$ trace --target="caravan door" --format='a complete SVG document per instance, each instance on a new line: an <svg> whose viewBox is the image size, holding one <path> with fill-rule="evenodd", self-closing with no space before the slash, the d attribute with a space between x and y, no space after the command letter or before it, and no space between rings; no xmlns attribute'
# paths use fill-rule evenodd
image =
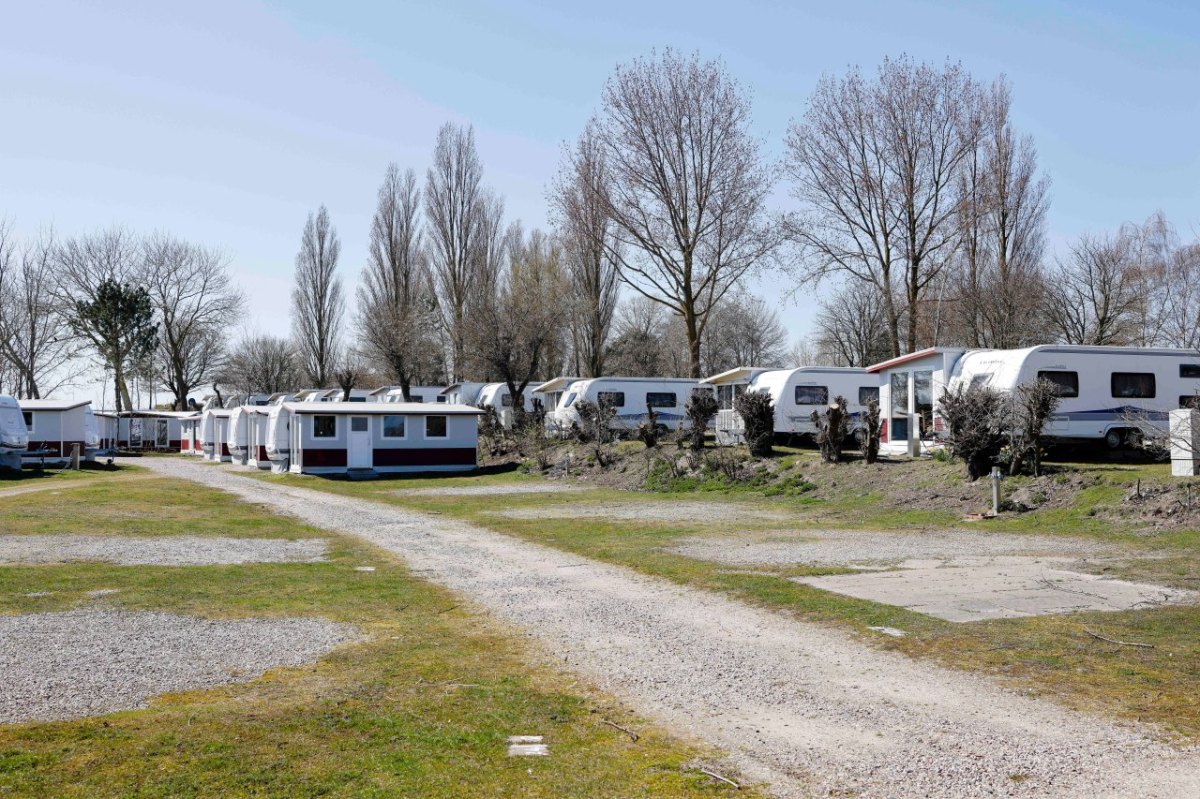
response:
<svg viewBox="0 0 1200 799"><path fill-rule="evenodd" d="M348 468L373 468L373 452L369 420L368 416L351 416L347 445L348 446L347 459Z"/></svg>

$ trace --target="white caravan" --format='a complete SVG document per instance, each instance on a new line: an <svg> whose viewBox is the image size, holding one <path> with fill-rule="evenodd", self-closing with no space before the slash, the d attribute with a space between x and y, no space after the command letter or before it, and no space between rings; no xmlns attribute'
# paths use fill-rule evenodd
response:
<svg viewBox="0 0 1200 799"><path fill-rule="evenodd" d="M1065 441L1103 441L1110 449L1135 444L1141 435L1152 431L1166 435L1169 410L1197 405L1200 394L1200 352L1180 349L1057 345L1010 350L971 350L961 355L953 366L947 387L952 391L974 385L1011 393L1017 386L1043 378L1059 386L1060 403L1045 432L1054 439ZM943 427L935 411L934 428L940 432Z"/></svg>
<svg viewBox="0 0 1200 799"><path fill-rule="evenodd" d="M492 408L505 427L511 427L513 420L512 409L513 401L506 382L483 383L461 382L450 385L440 393L437 400L452 404L469 405L485 411ZM533 410L533 388L527 386L523 396L523 405L527 412Z"/></svg>
<svg viewBox="0 0 1200 799"><path fill-rule="evenodd" d="M292 413L287 403L282 402L267 408L265 442L266 454L271 470L276 473L286 473L290 465L290 443L291 439L290 428L292 417ZM267 468L264 464L260 463L260 468Z"/></svg>
<svg viewBox="0 0 1200 799"><path fill-rule="evenodd" d="M558 407L546 415L546 427L551 434L565 435L580 422L577 405L581 400L596 404L605 399L612 404L615 414L610 427L617 431L633 431L648 418L649 409L654 409L658 426L669 429L690 427L685 407L693 392L699 390L710 391L711 387L701 386L699 380L683 378L651 378L603 377L575 381L569 386Z"/></svg>
<svg viewBox="0 0 1200 799"><path fill-rule="evenodd" d="M231 461L236 464L245 465L249 457L249 450L250 434L249 430L250 412L255 406L248 406L240 405L230 411L229 415L226 441Z"/></svg>
<svg viewBox="0 0 1200 799"><path fill-rule="evenodd" d="M544 411L548 414L558 409L571 384L581 379L576 376L559 376L532 388L534 396L542 401Z"/></svg>
<svg viewBox="0 0 1200 799"><path fill-rule="evenodd" d="M488 384L475 382L461 382L449 384L440 394L448 404L454 404L475 405L481 390Z"/></svg>
<svg viewBox="0 0 1200 799"><path fill-rule="evenodd" d="M28 447L28 434L25 420L18 401L10 396L0 394L0 467L21 470L21 457Z"/></svg>
<svg viewBox="0 0 1200 799"><path fill-rule="evenodd" d="M744 422L734 407L735 398L745 393L758 392L769 394L774 404L774 431L777 436L811 436L817 433L810 416L814 411L823 412L837 396L845 397L850 418L850 433L858 437L861 415L866 411L868 402L879 400L879 377L860 368L806 366L790 369L768 369L740 367L704 379L701 384L714 387L719 405L715 426L715 436L718 443L724 445L744 443Z"/></svg>
<svg viewBox="0 0 1200 799"><path fill-rule="evenodd" d="M404 399L403 390L400 386L389 386L372 393L367 401L377 401L389 403L401 403L405 402L418 403L445 403L448 399L441 393L447 390L445 386L414 386L409 387L409 400Z"/></svg>

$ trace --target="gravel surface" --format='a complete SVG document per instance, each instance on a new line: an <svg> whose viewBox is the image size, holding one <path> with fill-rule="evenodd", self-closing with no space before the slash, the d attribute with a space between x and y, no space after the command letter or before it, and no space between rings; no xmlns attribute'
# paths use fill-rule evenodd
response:
<svg viewBox="0 0 1200 799"><path fill-rule="evenodd" d="M393 493L402 496L496 496L507 495L575 493L584 492L592 489L567 484L544 482L530 482L528 483L469 486L452 486L399 490Z"/></svg>
<svg viewBox="0 0 1200 799"><path fill-rule="evenodd" d="M131 565L186 566L258 563L317 562L326 560L327 544L326 539L302 539L298 540L207 536L186 536L140 537L69 535L0 535L0 564L27 564L87 561Z"/></svg>
<svg viewBox="0 0 1200 799"><path fill-rule="evenodd" d="M546 519L579 518L665 522L734 522L749 519L781 520L791 518L784 512L728 502L710 502L649 500L624 503L600 502L566 503L530 508L517 508L495 511L495 515L521 519Z"/></svg>
<svg viewBox="0 0 1200 799"><path fill-rule="evenodd" d="M688 588L451 520L311 490L267 484L179 460L160 459L148 465L155 471L212 485L324 528L349 532L398 554L423 575L446 585L507 620L521 625L568 666L585 674L675 730L723 748L749 777L768 781L778 794L787 796L928 797L1179 797L1200 795L1200 752L1181 752L1153 741L1139 728L1124 728L999 688L988 680L871 648L846 633L796 621L707 592Z"/></svg>
<svg viewBox="0 0 1200 799"><path fill-rule="evenodd" d="M303 665L358 635L351 627L320 619L301 618L285 619L214 620L158 612L74 611L0 617L0 723L72 719L146 706L150 698L163 693L208 688L224 684L252 681L270 668Z"/></svg>
<svg viewBox="0 0 1200 799"><path fill-rule="evenodd" d="M743 536L698 537L682 539L670 548L672 552L694 558L736 566L759 565L782 566L804 564L849 566L854 565L888 565L914 559L949 560L966 557L981 557L1006 555L1103 557L1119 555L1119 550L1085 539L1031 535L1018 535L967 530L949 531L896 532L805 530L793 532L788 540L777 540L780 534L772 532L770 540L762 540L762 534L749 533Z"/></svg>

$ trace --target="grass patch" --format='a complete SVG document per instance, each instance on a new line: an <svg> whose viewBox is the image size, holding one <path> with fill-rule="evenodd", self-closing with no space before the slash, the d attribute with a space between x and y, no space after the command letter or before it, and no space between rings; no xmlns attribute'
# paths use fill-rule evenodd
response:
<svg viewBox="0 0 1200 799"><path fill-rule="evenodd" d="M318 615L357 625L368 639L340 648L310 667L274 670L255 682L161 697L145 709L68 722L0 726L0 795L7 797L238 797L353 796L704 797L724 791L684 766L702 753L667 736L586 685L539 662L509 630L462 609L454 595L413 577L389 553L270 514L213 489L141 475L120 487L82 486L57 496L42 492L0 501L0 529L40 532L323 536L331 539L330 560L324 563L189 567L127 567L87 564L0 567L0 612L21 613L91 606L162 610L215 617ZM504 740L511 734L544 734L552 752L549 758L506 758ZM598 721L606 717L643 733L638 743ZM95 600L86 594L102 587L120 591ZM355 572L357 565L374 565L374 573Z"/></svg>

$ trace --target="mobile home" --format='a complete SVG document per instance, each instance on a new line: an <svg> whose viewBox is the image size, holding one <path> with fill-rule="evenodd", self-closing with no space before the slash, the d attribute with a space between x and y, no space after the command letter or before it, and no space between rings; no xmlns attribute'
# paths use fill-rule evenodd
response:
<svg viewBox="0 0 1200 799"><path fill-rule="evenodd" d="M202 413L194 413L189 416L180 420L181 436L181 445L180 450L183 454L194 455L203 455L201 444L201 427Z"/></svg>
<svg viewBox="0 0 1200 799"><path fill-rule="evenodd" d="M118 413L118 429L117 444L118 448L128 450L150 450L162 452L169 451L180 452L184 449L183 421L194 418L198 415L193 411L132 410Z"/></svg>
<svg viewBox="0 0 1200 799"><path fill-rule="evenodd" d="M20 471L22 454L28 449L28 437L27 426L18 401L10 396L0 394L0 467Z"/></svg>
<svg viewBox="0 0 1200 799"><path fill-rule="evenodd" d="M715 424L716 441L721 444L744 443L744 422L734 407L735 398L746 393L761 392L770 395L774 406L774 431L777 437L813 436L817 431L811 420L811 413L825 411L836 396L845 397L850 418L850 432L857 435L860 418L868 403L879 399L879 378L862 368L805 366L791 369L768 369L740 367L707 378L700 383L711 386L716 392L719 408Z"/></svg>
<svg viewBox="0 0 1200 799"><path fill-rule="evenodd" d="M215 407L210 407L203 412L201 420L200 434L203 457L207 460L217 462L228 462L232 459L228 446L229 417L233 413L231 409Z"/></svg>
<svg viewBox="0 0 1200 799"><path fill-rule="evenodd" d="M369 394L367 402L382 402L401 403L405 402L420 403L445 403L447 399L444 393L446 386L410 386L408 399L405 399L401 386L390 385L379 388Z"/></svg>
<svg viewBox="0 0 1200 799"><path fill-rule="evenodd" d="M446 404L329 402L325 403L294 402L281 405L275 421L276 434L286 411L289 435L288 470L294 473L315 474L336 474L362 470L376 472L459 471L475 469L477 462L478 409L464 405Z"/></svg>
<svg viewBox="0 0 1200 799"><path fill-rule="evenodd" d="M938 401L947 386L954 367L967 350L960 348L929 348L869 366L866 371L879 377L881 426L880 439L882 452L920 454L922 448L936 444L938 434L943 432L942 417L936 412Z"/></svg>
<svg viewBox="0 0 1200 799"><path fill-rule="evenodd" d="M67 462L76 446L81 458L92 459L100 448L100 437L93 415L90 401L39 399L27 399L18 401L28 436L28 452L24 459L26 463Z"/></svg>
<svg viewBox="0 0 1200 799"><path fill-rule="evenodd" d="M948 383L949 390L978 385L1006 392L1041 378L1057 385L1060 404L1048 423L1046 433L1056 441L1103 441L1110 449L1136 444L1142 435L1152 430L1166 435L1169 411L1195 405L1200 394L1200 351L1180 349L1066 345L1050 345L1011 350L972 350L961 355L953 366ZM935 414L935 430L941 430Z"/></svg>
<svg viewBox="0 0 1200 799"><path fill-rule="evenodd" d="M636 430L653 408L659 426L671 429L690 426L686 413L686 404L694 391L712 391L710 386L701 386L699 380L687 378L651 378L603 377L575 381L566 390L566 394L553 412L547 414L546 424L549 431L563 436L580 423L577 405L581 400L595 404L606 399L616 411L610 427L618 432Z"/></svg>

